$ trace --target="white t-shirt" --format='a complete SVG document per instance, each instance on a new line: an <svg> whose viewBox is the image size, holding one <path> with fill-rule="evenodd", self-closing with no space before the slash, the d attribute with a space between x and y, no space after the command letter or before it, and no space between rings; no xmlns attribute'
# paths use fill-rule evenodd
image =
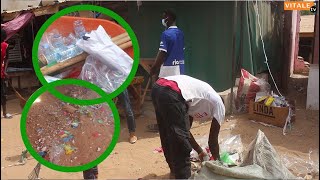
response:
<svg viewBox="0 0 320 180"><path fill-rule="evenodd" d="M219 122L220 126L225 117L225 107L221 98L217 92L207 83L191 77L186 75L177 75L173 76L163 77L164 79L175 81L180 89L183 97L187 102L189 106L188 114L194 118L199 119L211 119L214 117Z"/></svg>
<svg viewBox="0 0 320 180"><path fill-rule="evenodd" d="M178 66L165 66L162 64L160 69L159 76L160 78L170 76L176 75L180 75L180 67Z"/></svg>

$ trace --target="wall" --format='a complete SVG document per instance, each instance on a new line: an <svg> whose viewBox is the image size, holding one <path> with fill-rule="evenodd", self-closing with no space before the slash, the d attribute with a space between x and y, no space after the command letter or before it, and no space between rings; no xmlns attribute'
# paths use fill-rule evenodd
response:
<svg viewBox="0 0 320 180"><path fill-rule="evenodd" d="M295 10L295 11L292 12L292 25L290 33L291 35L291 42L292 42L289 52L290 50L290 75L292 75L293 74L295 61L297 59L297 55L298 51L297 45L299 45L299 25L300 19L299 12Z"/></svg>
<svg viewBox="0 0 320 180"><path fill-rule="evenodd" d="M319 64L319 3L317 3L317 11L318 9L315 19L315 31L314 35L315 34L313 54L313 64Z"/></svg>
<svg viewBox="0 0 320 180"><path fill-rule="evenodd" d="M259 34L259 29L256 14L254 8L255 2L238 2L237 16L236 59L232 59L232 47L233 17L234 2L227 1L223 2L201 2L143 2L140 7L139 12L135 2L131 2L128 9L128 22L136 33L139 42L141 53L141 58L155 58L158 50L160 40L160 36L164 28L161 24L161 16L164 9L171 8L175 10L177 14L177 25L184 31L185 37L185 51L186 73L207 82L211 85L218 91L223 91L229 88L233 85L231 77L232 73L232 60L236 65L236 71L239 76L240 68L244 68L253 74L256 74L267 70ZM278 3L262 2L259 1L258 4L263 38L271 69L275 73L280 72L283 67L282 52L282 34L283 20L281 15L283 11L283 7L275 5Z"/></svg>
<svg viewBox="0 0 320 180"><path fill-rule="evenodd" d="M308 85L307 95L307 99L306 108L312 110L319 110L319 65L317 64L311 64L309 72Z"/></svg>

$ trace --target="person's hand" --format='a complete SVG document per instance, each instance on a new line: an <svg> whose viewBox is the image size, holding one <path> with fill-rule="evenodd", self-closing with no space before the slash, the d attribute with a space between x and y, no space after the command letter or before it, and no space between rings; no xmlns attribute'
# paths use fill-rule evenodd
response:
<svg viewBox="0 0 320 180"><path fill-rule="evenodd" d="M206 152L202 151L198 156L201 162L205 161L203 160L208 160L209 158L208 154Z"/></svg>

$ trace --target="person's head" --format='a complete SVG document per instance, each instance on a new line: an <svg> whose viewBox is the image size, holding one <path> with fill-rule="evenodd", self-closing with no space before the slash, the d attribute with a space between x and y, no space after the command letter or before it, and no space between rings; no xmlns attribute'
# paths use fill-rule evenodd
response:
<svg viewBox="0 0 320 180"><path fill-rule="evenodd" d="M174 12L173 11L168 9L168 10L163 11L162 18L162 23L165 27L169 27L173 25L175 25L176 20L176 16Z"/></svg>
<svg viewBox="0 0 320 180"><path fill-rule="evenodd" d="M7 37L7 35L6 31L2 28L1 29L1 42L4 42Z"/></svg>

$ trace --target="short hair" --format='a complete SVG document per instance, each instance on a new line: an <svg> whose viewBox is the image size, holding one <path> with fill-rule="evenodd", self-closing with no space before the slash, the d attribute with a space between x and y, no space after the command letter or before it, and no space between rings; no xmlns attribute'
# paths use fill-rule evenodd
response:
<svg viewBox="0 0 320 180"><path fill-rule="evenodd" d="M174 21L176 20L176 14L172 11L174 10L168 9L166 10L164 10L163 13L164 13Z"/></svg>
<svg viewBox="0 0 320 180"><path fill-rule="evenodd" d="M6 37L7 39L7 35L6 31L2 28L1 29L1 42L5 41Z"/></svg>

